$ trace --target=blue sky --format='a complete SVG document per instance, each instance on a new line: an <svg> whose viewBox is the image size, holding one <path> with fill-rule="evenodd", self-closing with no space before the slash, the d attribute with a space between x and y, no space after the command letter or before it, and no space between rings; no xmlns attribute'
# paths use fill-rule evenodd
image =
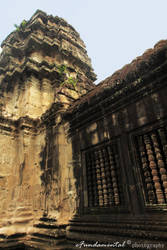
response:
<svg viewBox="0 0 167 250"><path fill-rule="evenodd" d="M14 24L20 24L23 19L29 19L38 8L54 16L59 16L63 18L79 32L86 45L89 57L91 58L93 67L98 78L97 83L114 73L117 70L126 64L131 62L134 58L142 54L145 50L154 46L154 44L163 39L167 39L167 0L12 0L6 0L1 2L0 29L0 43L5 39L8 34L14 30Z"/></svg>

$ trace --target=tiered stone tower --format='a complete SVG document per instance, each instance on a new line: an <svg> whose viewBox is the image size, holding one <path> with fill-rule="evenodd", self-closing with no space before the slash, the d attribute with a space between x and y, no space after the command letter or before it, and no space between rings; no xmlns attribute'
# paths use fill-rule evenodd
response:
<svg viewBox="0 0 167 250"><path fill-rule="evenodd" d="M7 236L16 235L24 236L37 230L33 228L43 216L47 217L55 221L60 219L62 224L67 223L69 219L76 211L76 202L74 197L76 192L75 182L72 169L72 159L71 146L63 146L68 143L65 138L65 133L62 125L60 133L58 124L60 124L62 115L71 104L74 101L94 87L93 81L96 79L92 69L90 60L87 55L84 44L79 35L66 21L58 17L48 16L43 12L38 10L28 22L23 21L20 26L3 41L2 46L2 51L0 55L0 145L1 149L0 164L0 197L1 201L0 206L0 234L3 238ZM59 154L62 149L61 159L59 159ZM55 132L52 126L49 133L51 124L55 127ZM66 158L69 153L71 155L69 159ZM53 133L57 133L53 140ZM54 117L51 116L54 110Z"/></svg>
<svg viewBox="0 0 167 250"><path fill-rule="evenodd" d="M93 83L95 77L83 43L76 31L61 18L49 16L38 10L28 22L24 21L2 44L3 50L0 56L0 201L0 249L14 250L18 249L37 250L74 249L78 248L91 249L114 249L119 248L128 249L132 248L137 249L151 248L166 249L167 209L167 93L167 41L161 41L149 50L96 86Z"/></svg>
<svg viewBox="0 0 167 250"><path fill-rule="evenodd" d="M75 29L64 20L58 17L48 16L44 13L38 10L28 22L23 21L16 31L10 34L2 44L3 51L2 51L0 59L0 72L1 98L1 114L5 117L14 120L21 118L19 117L27 116L34 119L39 118L46 110L50 108L51 104L56 102L60 102L67 106L71 103L71 101L86 93L93 85L92 83L95 79L95 75L93 72L90 61L87 55L84 44ZM75 90L70 84L66 84L66 88L62 88L62 79L64 71L60 72L60 66L65 66L68 73L68 77L72 77L76 79L77 85Z"/></svg>

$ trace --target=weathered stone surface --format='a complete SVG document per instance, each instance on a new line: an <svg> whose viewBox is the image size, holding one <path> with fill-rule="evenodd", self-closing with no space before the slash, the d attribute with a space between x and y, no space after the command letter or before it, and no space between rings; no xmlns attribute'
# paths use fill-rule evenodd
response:
<svg viewBox="0 0 167 250"><path fill-rule="evenodd" d="M167 91L166 78L167 60L166 56L167 48L167 43L164 41L157 44L154 49L145 54L98 85L83 97L75 102L68 110L66 117L70 122L69 135L72 139L76 162L81 157L82 172L77 179L80 187L80 212L79 216L70 221L70 225L67 229L68 238L74 241L97 242L106 242L111 243L117 241L121 242L130 238L131 244L135 249L135 242L139 242L136 248L143 249L142 244L149 245L154 244L158 247L166 248L166 232L166 227L165 218L167 218L166 208L167 204L166 195L166 189L167 171L166 167L167 157L166 151L167 139L167 131L166 114L167 104L166 99ZM143 63L147 68L142 68Z"/></svg>
<svg viewBox="0 0 167 250"><path fill-rule="evenodd" d="M10 237L14 237L16 246L20 238L32 245L34 241L38 242L37 246L44 249L49 246L63 242L65 234L64 229L59 230L58 225L66 225L75 213L77 208L76 199L77 194L73 170L72 147L71 141L68 142L66 135L66 129L68 122L62 123L62 116L71 103L83 95L94 86L95 75L92 69L90 60L87 55L84 44L79 35L67 22L58 17L48 16L43 12L37 11L30 20L8 36L6 40L2 43L2 52L0 56L0 143L1 150L0 163L0 196L1 200L0 209L0 239L1 237L0 245L3 249L10 246ZM41 234L46 238L51 238L50 243L42 245ZM72 84L68 83L69 79L76 79L76 87ZM9 238L9 241L4 242L3 237ZM61 73L61 67L66 68ZM50 115L54 111L54 116ZM50 124L54 124L53 128Z"/></svg>
<svg viewBox="0 0 167 250"><path fill-rule="evenodd" d="M0 163L0 249L38 249L43 250L50 249L76 249L76 244L84 244L121 242L125 248L142 249L154 244L155 248L166 248L167 212L167 127L166 116L167 104L166 100L167 92L166 82L167 78L167 41L162 41L133 61L96 86L93 83L95 76L83 42L76 31L63 19L47 15L38 10L29 21L25 22L2 43L3 50L0 56L0 146L1 150ZM84 249L94 249L89 245ZM118 249L113 246L106 249ZM138 246L133 245L137 242Z"/></svg>
<svg viewBox="0 0 167 250"><path fill-rule="evenodd" d="M0 66L1 102L1 114L5 117L9 117L16 120L24 116L28 116L34 119L39 118L54 103L60 89L62 89L61 82L61 77L58 69L60 65L65 65L69 71L68 76L77 78L78 85L73 94L69 93L70 90L68 85L66 85L66 94L75 99L80 97L84 92L80 90L80 82L83 87L85 81L88 88L92 88L94 86L91 80L95 80L95 75L92 70L90 60L86 53L85 46L78 33L68 24L63 19L56 17L48 16L44 13L38 10L31 19L22 27L10 34L2 44L3 51L0 55Z"/></svg>

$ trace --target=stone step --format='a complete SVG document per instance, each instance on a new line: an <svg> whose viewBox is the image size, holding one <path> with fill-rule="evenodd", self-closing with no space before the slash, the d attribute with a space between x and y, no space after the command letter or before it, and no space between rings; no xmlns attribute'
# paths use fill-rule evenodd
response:
<svg viewBox="0 0 167 250"><path fill-rule="evenodd" d="M43 229L41 228L46 229L57 229L58 231L58 228L56 224L42 223L38 223L34 225L34 227L39 228L40 228Z"/></svg>
<svg viewBox="0 0 167 250"><path fill-rule="evenodd" d="M40 220L40 221L47 222L56 222L56 219L52 218L45 217L41 217Z"/></svg>
<svg viewBox="0 0 167 250"><path fill-rule="evenodd" d="M13 219L13 224L24 224L29 222L33 220L33 216L28 216L30 217L17 217Z"/></svg>
<svg viewBox="0 0 167 250"><path fill-rule="evenodd" d="M32 205L30 204L24 204L26 205L21 205L17 207L17 210L21 210L27 208L32 209Z"/></svg>
<svg viewBox="0 0 167 250"><path fill-rule="evenodd" d="M54 230L50 229L52 230L46 229L42 229L38 231L37 231L34 233L32 234L34 235L38 237L38 236L44 238L52 238L56 239L65 238L65 233L60 231L61 230Z"/></svg>
<svg viewBox="0 0 167 250"><path fill-rule="evenodd" d="M33 216L33 213L30 211L24 211L17 213L16 211L15 216L16 217L28 217Z"/></svg>
<svg viewBox="0 0 167 250"><path fill-rule="evenodd" d="M25 234L23 233L19 233L12 235L8 236L4 235L0 235L0 249L6 250L5 249L9 250L18 249L18 250L21 249L25 249L23 248L24 244L23 245L22 241L25 236Z"/></svg>
<svg viewBox="0 0 167 250"><path fill-rule="evenodd" d="M50 245L49 242L45 241L41 242L37 241L34 239L30 240L32 241L26 242L26 250L73 250L77 248L72 247L74 246L65 241L60 243L52 242Z"/></svg>

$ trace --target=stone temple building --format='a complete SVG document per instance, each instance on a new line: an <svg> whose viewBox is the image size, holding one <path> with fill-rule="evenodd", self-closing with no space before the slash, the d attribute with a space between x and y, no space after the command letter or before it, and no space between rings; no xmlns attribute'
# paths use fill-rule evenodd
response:
<svg viewBox="0 0 167 250"><path fill-rule="evenodd" d="M150 244L150 249L167 249L167 72L167 41L161 41L142 55L97 85L93 84L97 77L93 70L83 42L76 30L64 20L58 17L49 16L38 10L29 21L23 21L20 26L3 41L0 57L0 188L0 249L36 249L40 250L63 249L97 249L97 243L102 245L98 249L144 249Z"/></svg>

